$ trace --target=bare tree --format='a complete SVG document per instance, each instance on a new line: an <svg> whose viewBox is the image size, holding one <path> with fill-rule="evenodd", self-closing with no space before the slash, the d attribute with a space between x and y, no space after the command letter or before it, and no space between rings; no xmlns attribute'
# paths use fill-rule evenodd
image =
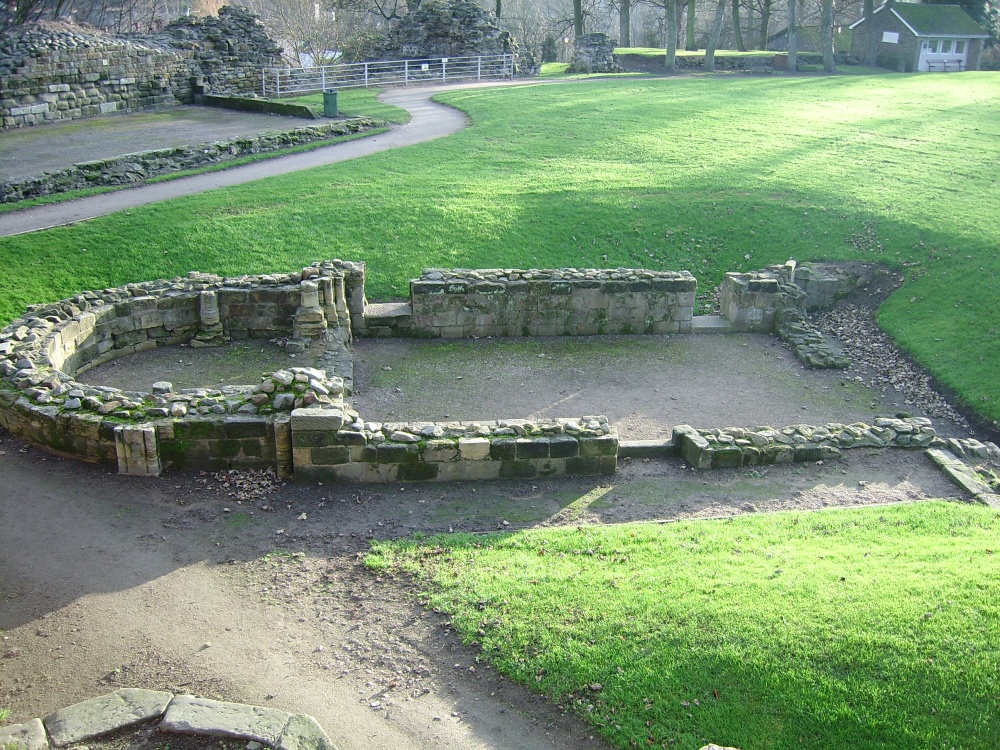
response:
<svg viewBox="0 0 1000 750"><path fill-rule="evenodd" d="M821 21L821 32L823 63L824 71L828 73L836 73L834 56L833 27L834 19L833 0L822 0Z"/></svg>
<svg viewBox="0 0 1000 750"><path fill-rule="evenodd" d="M742 51L746 50L741 28L740 0L732 0L732 18L735 44L737 50Z"/></svg>
<svg viewBox="0 0 1000 750"><path fill-rule="evenodd" d="M726 7L728 0L718 0L711 32L706 48L704 66L704 70L708 72L715 72L715 52L723 26Z"/></svg>
<svg viewBox="0 0 1000 750"><path fill-rule="evenodd" d="M864 0L863 7L863 15L866 20L864 27L865 31L865 36L862 54L862 61L864 65L874 66L876 54L875 34L872 33L871 20L874 13L874 4L873 0Z"/></svg>
<svg viewBox="0 0 1000 750"><path fill-rule="evenodd" d="M798 34L797 23L797 8L798 0L788 0L788 23L787 27L788 39L788 46L787 69L792 72L796 72L798 68L797 57Z"/></svg>
<svg viewBox="0 0 1000 750"><path fill-rule="evenodd" d="M623 47L631 47L631 12L632 0L620 0L619 19L619 44Z"/></svg>
<svg viewBox="0 0 1000 750"><path fill-rule="evenodd" d="M668 73L674 73L676 70L676 57L678 30L677 18L679 8L677 0L665 0L666 20L667 31L666 34L666 55L665 66Z"/></svg>
<svg viewBox="0 0 1000 750"><path fill-rule="evenodd" d="M759 45L759 50L766 50L768 43L768 34L771 11L772 0L761 0L761 23Z"/></svg>
<svg viewBox="0 0 1000 750"><path fill-rule="evenodd" d="M689 51L693 51L698 49L696 39L696 25L696 0L687 0L686 36L685 41L685 49Z"/></svg>

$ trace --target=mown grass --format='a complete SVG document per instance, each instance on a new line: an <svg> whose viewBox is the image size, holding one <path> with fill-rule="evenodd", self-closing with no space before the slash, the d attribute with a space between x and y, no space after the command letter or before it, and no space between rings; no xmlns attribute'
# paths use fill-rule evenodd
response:
<svg viewBox="0 0 1000 750"><path fill-rule="evenodd" d="M1000 78L987 72L954 76L864 76L817 78L620 79L450 92L438 98L469 112L474 126L449 138L359 160L151 206L65 228L0 241L0 320L8 320L28 305L84 289L200 270L232 274L280 270L332 256L367 261L370 299L406 295L408 280L428 266L631 266L691 270L704 292L719 283L725 271L757 268L792 258L881 262L905 271L909 281L882 310L881 323L942 381L981 413L1000 419L1000 378L996 378L1000 306L995 302L1000 224L994 217L1000 194L995 168L1000 154Z"/></svg>
<svg viewBox="0 0 1000 750"><path fill-rule="evenodd" d="M983 507L930 502L918 504L657 525L565 528L480 537L457 534L410 542L378 542L367 560L370 568L412 573L427 605L448 613L457 632L497 668L585 718L615 746L698 748L707 743L758 749L988 748L1000 746L1000 694L997 689L1000 645L1000 516Z"/></svg>
<svg viewBox="0 0 1000 750"><path fill-rule="evenodd" d="M338 110L341 115L349 117L366 116L397 124L404 124L410 121L410 114L404 109L379 101L378 97L382 89L371 89L356 88L338 90ZM294 97L282 100L302 103L318 108L322 113L323 105L323 93L317 93Z"/></svg>

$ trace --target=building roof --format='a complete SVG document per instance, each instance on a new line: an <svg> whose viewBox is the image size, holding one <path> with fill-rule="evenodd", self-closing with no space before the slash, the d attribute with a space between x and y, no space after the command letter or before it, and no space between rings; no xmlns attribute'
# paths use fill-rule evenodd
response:
<svg viewBox="0 0 1000 750"><path fill-rule="evenodd" d="M943 5L926 3L888 2L876 9L875 14L888 9L895 15L918 37L933 36L945 36L969 38L987 38L988 34L964 9L956 5ZM854 28L866 19L862 18L849 28Z"/></svg>

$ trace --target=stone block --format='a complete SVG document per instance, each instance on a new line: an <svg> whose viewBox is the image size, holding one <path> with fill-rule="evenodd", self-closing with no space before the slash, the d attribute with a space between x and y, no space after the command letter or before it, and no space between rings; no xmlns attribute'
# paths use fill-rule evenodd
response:
<svg viewBox="0 0 1000 750"><path fill-rule="evenodd" d="M489 438L460 438L458 441L458 448L460 457L462 461L481 461L491 457L491 444Z"/></svg>
<svg viewBox="0 0 1000 750"><path fill-rule="evenodd" d="M459 453L459 447L454 441L448 440L429 440L422 455L425 462L436 463L448 462L457 460Z"/></svg>
<svg viewBox="0 0 1000 750"><path fill-rule="evenodd" d="M502 462L483 460L475 461L462 461L438 464L438 481L458 481L495 480L499 478Z"/></svg>
<svg viewBox="0 0 1000 750"><path fill-rule="evenodd" d="M569 458L579 455L579 442L575 438L567 436L556 436L549 439L549 456L552 458Z"/></svg>
<svg viewBox="0 0 1000 750"><path fill-rule="evenodd" d="M733 446L727 447L718 447L714 449L711 459L711 467L716 469L721 468L731 468L740 467L743 462L743 453L740 447Z"/></svg>
<svg viewBox="0 0 1000 750"><path fill-rule="evenodd" d="M268 429L268 420L264 418L241 417L237 416L231 416L225 420L223 430L225 437L238 439L249 438L262 438L267 436Z"/></svg>
<svg viewBox="0 0 1000 750"><path fill-rule="evenodd" d="M497 439L492 441L490 448L490 459L494 461L514 461L517 456L517 443L515 439Z"/></svg>
<svg viewBox="0 0 1000 750"><path fill-rule="evenodd" d="M171 702L173 695L167 692L126 688L55 711L44 718L43 723L54 745L61 747L102 735L129 726L159 718Z"/></svg>
<svg viewBox="0 0 1000 750"><path fill-rule="evenodd" d="M293 409L291 416L291 423L293 432L298 431L335 431L340 430L344 423L344 416L342 412L336 409L324 409L313 407Z"/></svg>
<svg viewBox="0 0 1000 750"><path fill-rule="evenodd" d="M309 455L309 463L314 466L336 465L350 462L350 448L343 445L336 446L315 447L310 450Z"/></svg>
<svg viewBox="0 0 1000 750"><path fill-rule="evenodd" d="M549 458L550 443L548 438L522 438L515 441L516 450L515 456L517 460Z"/></svg>
<svg viewBox="0 0 1000 750"><path fill-rule="evenodd" d="M212 736L230 737L260 742L273 747L278 744L291 715L277 709L216 701L187 695L174 697L159 726L159 730L165 732L206 734Z"/></svg>
<svg viewBox="0 0 1000 750"><path fill-rule="evenodd" d="M25 723L0 727L0 748L11 748L17 750L49 750L49 743L41 719L35 718Z"/></svg>
<svg viewBox="0 0 1000 750"><path fill-rule="evenodd" d="M288 721L276 746L276 750L337 750L336 746L332 743L327 734L313 717L306 715L294 715Z"/></svg>
<svg viewBox="0 0 1000 750"><path fill-rule="evenodd" d="M421 462L399 464L397 468L397 477L399 481L429 481L437 479L440 465L433 463L427 463Z"/></svg>
<svg viewBox="0 0 1000 750"><path fill-rule="evenodd" d="M587 457L616 456L618 451L618 447L619 443L617 435L612 434L598 437L581 437L579 440L580 456Z"/></svg>
<svg viewBox="0 0 1000 750"><path fill-rule="evenodd" d="M326 446L331 440L331 436L329 432L313 431L301 431L297 432L293 429L291 436L292 448L310 448Z"/></svg>
<svg viewBox="0 0 1000 750"><path fill-rule="evenodd" d="M520 479L533 478L537 476L537 469L535 465L532 461L524 460L506 460L501 463L499 475L499 479Z"/></svg>
<svg viewBox="0 0 1000 750"><path fill-rule="evenodd" d="M414 444L386 443L381 443L376 448L376 458L378 463L396 464L417 462L421 459L418 446Z"/></svg>

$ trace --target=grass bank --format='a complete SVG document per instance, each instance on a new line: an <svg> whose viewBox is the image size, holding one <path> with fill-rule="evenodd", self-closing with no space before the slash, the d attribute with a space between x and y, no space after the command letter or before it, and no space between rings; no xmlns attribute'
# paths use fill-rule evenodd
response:
<svg viewBox="0 0 1000 750"><path fill-rule="evenodd" d="M707 291L728 271L757 268L790 258L886 262L907 274L909 283L886 304L880 321L916 358L981 413L1000 420L1000 306L995 304L1000 228L994 217L1000 194L995 168L1000 156L1000 78L987 72L956 76L893 75L816 78L630 78L451 92L438 98L470 113L474 126L449 138L359 160L151 206L65 228L0 241L0 320L8 320L30 303L50 300L83 289L202 270L233 274L279 270L331 256L368 261L370 299L405 295L409 279L426 266L631 266L691 270Z"/></svg>
<svg viewBox="0 0 1000 750"><path fill-rule="evenodd" d="M791 749L984 748L1000 744L1000 699L996 691L1000 646L1000 516L983 507L929 502L888 507L743 517L733 520L528 531L486 537L456 534L415 541L375 543L369 567L411 573L428 605L450 614L454 629L500 670L584 718L617 747L697 748L709 742L747 748Z"/></svg>

